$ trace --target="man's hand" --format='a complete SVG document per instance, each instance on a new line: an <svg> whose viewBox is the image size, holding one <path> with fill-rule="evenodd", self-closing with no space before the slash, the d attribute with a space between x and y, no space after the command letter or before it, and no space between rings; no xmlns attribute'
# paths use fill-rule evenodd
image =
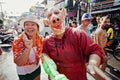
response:
<svg viewBox="0 0 120 80"><path fill-rule="evenodd" d="M94 65L89 64L88 66L87 64L87 71L88 71L92 74L94 75L95 74Z"/></svg>
<svg viewBox="0 0 120 80"><path fill-rule="evenodd" d="M28 39L25 33L23 33L23 40L26 48L31 49L33 45L33 41Z"/></svg>
<svg viewBox="0 0 120 80"><path fill-rule="evenodd" d="M87 68L90 73L94 75L94 74L98 74L99 75L105 80L112 80L107 76L106 76L104 72L94 65L90 64L88 64Z"/></svg>

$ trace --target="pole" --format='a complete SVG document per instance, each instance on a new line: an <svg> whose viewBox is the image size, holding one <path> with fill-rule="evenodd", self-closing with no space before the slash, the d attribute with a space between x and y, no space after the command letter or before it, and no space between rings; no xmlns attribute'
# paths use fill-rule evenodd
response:
<svg viewBox="0 0 120 80"><path fill-rule="evenodd" d="M79 24L80 23L79 18L81 15L81 9L80 0L78 0L78 5L77 16L77 23Z"/></svg>
<svg viewBox="0 0 120 80"><path fill-rule="evenodd" d="M2 6L2 2L0 2L0 7L1 13L1 17L3 20L3 13Z"/></svg>
<svg viewBox="0 0 120 80"><path fill-rule="evenodd" d="M4 21L3 9L2 8L2 4L5 2L0 2L0 7L1 13L1 17Z"/></svg>

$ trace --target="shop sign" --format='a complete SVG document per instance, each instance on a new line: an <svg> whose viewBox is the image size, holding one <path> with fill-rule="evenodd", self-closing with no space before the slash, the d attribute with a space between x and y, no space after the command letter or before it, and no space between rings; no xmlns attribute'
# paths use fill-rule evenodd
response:
<svg viewBox="0 0 120 80"><path fill-rule="evenodd" d="M120 0L107 0L105 1L104 1L96 3L90 3L91 5L91 10L97 10L110 8L116 6L120 5Z"/></svg>

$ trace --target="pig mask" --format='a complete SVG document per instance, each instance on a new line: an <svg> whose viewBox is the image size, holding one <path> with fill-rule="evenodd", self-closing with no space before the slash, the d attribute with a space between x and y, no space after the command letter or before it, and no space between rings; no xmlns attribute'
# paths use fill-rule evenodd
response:
<svg viewBox="0 0 120 80"><path fill-rule="evenodd" d="M66 10L64 9L60 10L55 8L52 8L48 10L46 18L44 21L45 24L50 26L54 34L57 35L63 34L65 31L65 24Z"/></svg>

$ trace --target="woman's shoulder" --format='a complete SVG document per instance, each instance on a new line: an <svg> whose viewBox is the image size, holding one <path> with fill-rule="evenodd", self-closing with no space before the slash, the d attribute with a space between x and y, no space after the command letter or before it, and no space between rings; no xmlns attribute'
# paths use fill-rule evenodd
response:
<svg viewBox="0 0 120 80"><path fill-rule="evenodd" d="M24 36L20 35L14 39L12 43L12 45L17 45L23 43L23 37Z"/></svg>

